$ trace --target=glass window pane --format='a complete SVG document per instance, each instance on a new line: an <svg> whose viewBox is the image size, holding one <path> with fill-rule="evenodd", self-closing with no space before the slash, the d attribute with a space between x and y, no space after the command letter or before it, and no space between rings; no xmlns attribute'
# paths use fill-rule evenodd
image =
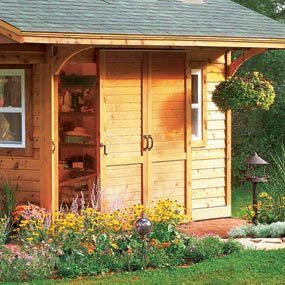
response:
<svg viewBox="0 0 285 285"><path fill-rule="evenodd" d="M192 75L192 103L199 103L198 94L198 79L199 79L198 75L194 74L196 75Z"/></svg>
<svg viewBox="0 0 285 285"><path fill-rule="evenodd" d="M0 143L3 144L7 143L8 144L17 144L22 143L22 120L21 113L0 113Z"/></svg>
<svg viewBox="0 0 285 285"><path fill-rule="evenodd" d="M21 107L22 103L21 102L21 95L22 91L21 88L21 76L19 75L7 75L3 76L0 76L0 107L10 107L8 106L15 107Z"/></svg>
<svg viewBox="0 0 285 285"><path fill-rule="evenodd" d="M199 120L198 115L199 117L199 113L197 109L192 109L192 135L197 136L198 136Z"/></svg>

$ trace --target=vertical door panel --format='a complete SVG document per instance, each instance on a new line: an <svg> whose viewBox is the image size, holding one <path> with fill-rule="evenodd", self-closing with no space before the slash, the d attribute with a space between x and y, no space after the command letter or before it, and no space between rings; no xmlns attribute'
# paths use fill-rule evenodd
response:
<svg viewBox="0 0 285 285"><path fill-rule="evenodd" d="M168 198L176 200L183 204L185 203L185 188L186 142L186 117L185 106L186 102L185 87L185 53L161 52L153 52L151 55L151 66L150 70L151 78L150 88L151 98L151 108L149 111L151 118L151 126L149 131L153 139L153 148L151 152L152 170L152 200L166 199Z"/></svg>
<svg viewBox="0 0 285 285"><path fill-rule="evenodd" d="M101 102L104 106L103 110L104 114L101 117L101 143L105 145L106 154L102 153L102 159L105 163L101 164L105 173L100 175L104 180L102 192L102 207L108 211L113 210L142 202L142 191L143 183L142 172L143 166L142 133L143 122L142 113L142 53L136 52L112 51L103 51L101 58L102 61L101 66Z"/></svg>

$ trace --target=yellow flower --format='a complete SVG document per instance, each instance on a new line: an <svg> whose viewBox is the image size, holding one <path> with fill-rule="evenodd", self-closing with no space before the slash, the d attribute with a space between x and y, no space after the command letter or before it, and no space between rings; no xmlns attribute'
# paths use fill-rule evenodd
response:
<svg viewBox="0 0 285 285"><path fill-rule="evenodd" d="M117 244L113 242L110 242L111 247L115 249L118 249L119 248Z"/></svg>

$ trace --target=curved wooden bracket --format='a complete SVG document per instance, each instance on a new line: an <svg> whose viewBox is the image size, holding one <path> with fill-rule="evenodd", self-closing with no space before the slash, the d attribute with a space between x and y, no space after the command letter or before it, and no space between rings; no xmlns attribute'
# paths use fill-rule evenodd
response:
<svg viewBox="0 0 285 285"><path fill-rule="evenodd" d="M269 50L265 48L262 49L260 49L253 48L246 51L236 59L233 61L231 63L228 67L228 76L233 76L241 65L246 61L251 58L257 55L265 53L265 52Z"/></svg>
<svg viewBox="0 0 285 285"><path fill-rule="evenodd" d="M53 55L51 64L52 68L51 67L53 76L54 75L58 75L65 63L71 58L75 55L79 53L89 49L94 48L94 46L53 46L54 51L54 55Z"/></svg>

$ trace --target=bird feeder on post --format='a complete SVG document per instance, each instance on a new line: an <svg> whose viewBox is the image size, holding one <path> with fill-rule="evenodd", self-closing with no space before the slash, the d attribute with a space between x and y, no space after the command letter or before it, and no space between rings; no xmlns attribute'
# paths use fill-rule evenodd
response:
<svg viewBox="0 0 285 285"><path fill-rule="evenodd" d="M253 156L252 156L247 160L245 161L246 169L246 173L245 177L247 181L249 181L253 183L253 209L254 215L252 219L252 223L256 224L257 216L257 209L258 211L257 205L258 201L257 196L258 198L257 191L257 183L264 183L268 182L268 176L266 172L266 167L270 164L263 159L255 152Z"/></svg>

